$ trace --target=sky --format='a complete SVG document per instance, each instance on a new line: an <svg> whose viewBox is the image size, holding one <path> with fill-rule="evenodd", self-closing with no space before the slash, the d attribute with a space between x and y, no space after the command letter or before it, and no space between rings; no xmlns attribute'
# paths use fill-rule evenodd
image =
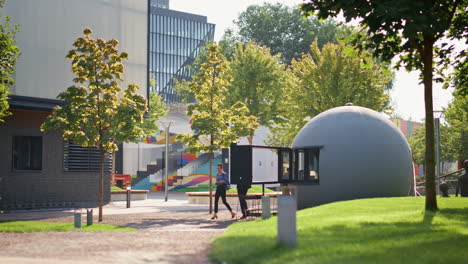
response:
<svg viewBox="0 0 468 264"><path fill-rule="evenodd" d="M170 0L170 9L190 13L207 16L208 22L216 25L215 34L215 41L219 41L227 28L234 28L233 20L237 19L238 15L250 5L255 4L261 4L265 2L272 3L278 2L290 6L304 2L301 0ZM419 72L407 72L404 70L395 71L395 80L394 87L390 93L395 114L407 120L420 121L424 119L424 89L419 80ZM447 90L443 89L441 84L434 83L433 88L433 94L434 110L442 110L452 99L452 90Z"/></svg>

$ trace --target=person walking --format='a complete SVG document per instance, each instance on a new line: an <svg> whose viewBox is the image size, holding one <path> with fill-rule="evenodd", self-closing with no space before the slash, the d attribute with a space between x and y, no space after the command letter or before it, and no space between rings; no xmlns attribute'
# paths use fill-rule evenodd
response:
<svg viewBox="0 0 468 264"><path fill-rule="evenodd" d="M242 214L242 217L239 219L243 219L247 218L247 213L248 205L247 207L246 197L248 190L251 186L250 185L238 184L237 185L237 191L240 205Z"/></svg>
<svg viewBox="0 0 468 264"><path fill-rule="evenodd" d="M228 202L226 200L226 192L228 188L229 184L229 179L227 174L223 169L223 165L224 164L220 163L217 165L216 186L215 201L214 212L213 216L211 219L213 220L218 218L217 214L218 212L218 204L220 196L223 202L223 203L227 208L230 212L233 219L235 217L236 213L232 211L232 209Z"/></svg>
<svg viewBox="0 0 468 264"><path fill-rule="evenodd" d="M459 176L456 189L456 195L457 197L460 192L460 196L463 197L468 197L468 160L465 160L463 164L464 170L465 168L465 172L463 175Z"/></svg>

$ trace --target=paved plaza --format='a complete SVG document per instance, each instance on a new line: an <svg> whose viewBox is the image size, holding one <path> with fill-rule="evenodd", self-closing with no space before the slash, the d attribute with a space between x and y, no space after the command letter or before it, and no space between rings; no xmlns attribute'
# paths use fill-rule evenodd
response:
<svg viewBox="0 0 468 264"><path fill-rule="evenodd" d="M221 204L219 218L215 221L211 220L208 211L208 205L198 205L188 204L186 195L182 193L173 193L169 192L168 201L164 201L164 193L151 192L146 200L131 202L131 208L126 208L126 202L112 202L104 207L104 219L102 223L137 228L136 232L90 232L84 231L29 233L0 233L0 263L121 263L210 263L207 257L213 238L223 233L228 225L237 221L230 218L229 212ZM0 214L0 221L11 220L29 220L55 222L68 222L73 223L74 209L66 210L46 210L22 211ZM97 223L98 208L94 208L94 223ZM87 210L82 209L84 223Z"/></svg>

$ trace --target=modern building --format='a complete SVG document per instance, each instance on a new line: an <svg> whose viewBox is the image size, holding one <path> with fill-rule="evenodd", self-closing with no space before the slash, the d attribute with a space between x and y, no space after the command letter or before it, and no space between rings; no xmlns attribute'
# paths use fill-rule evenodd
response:
<svg viewBox="0 0 468 264"><path fill-rule="evenodd" d="M20 28L17 34L17 44L22 51L16 66L15 84L11 89L12 95L9 101L11 114L0 126L0 179L0 210L51 207L88 207L97 205L98 171L95 150L71 144L63 140L59 132L41 132L40 127L54 106L65 103L56 99L57 95L72 84L71 61L64 58L77 38L83 36L84 27L92 28L94 38L119 39L119 49L130 54L129 59L125 64L125 81L137 83L141 88L140 92L145 98L147 94L148 66L148 51L147 47L148 25L148 1L106 0L89 0L73 1L51 0L7 0L1 14L11 16L12 24L19 24ZM104 201L110 200L109 188L105 188ZM105 186L109 187L109 177L105 177Z"/></svg>
<svg viewBox="0 0 468 264"><path fill-rule="evenodd" d="M152 91L157 91L164 99L168 103L180 102L181 98L176 93L174 89L175 83L173 79L180 81L183 79L190 80L193 73L187 66L191 65L199 54L207 41L213 41L215 26L214 24L207 23L207 17L193 14L170 10L168 0L150 0L149 21L149 32L148 63L150 78L155 78L154 86L149 88Z"/></svg>
<svg viewBox="0 0 468 264"><path fill-rule="evenodd" d="M213 41L215 25L207 23L207 17L171 10L169 8L169 0L142 0L138 1L116 0L87 0L73 1L51 0L7 0L1 14L11 16L12 24L21 25L17 37L17 44L21 50L21 55L16 65L15 84L11 89L10 110L13 114L0 124L0 145L3 149L0 153L0 210L51 207L86 207L95 206L97 202L98 163L96 150L79 146L63 140L59 132L41 132L40 127L55 106L66 103L56 99L58 94L71 85L74 77L70 70L71 64L65 57L75 40L83 35L84 28L88 27L92 29L94 38L113 39L119 40L119 50L129 52L129 60L125 61L125 81L136 83L140 86L140 94L146 97L150 91L156 91L169 103L181 101L175 92L173 79L190 79L191 73L186 66L191 64L207 41ZM141 152L140 144L123 144L123 157L119 170L132 174L137 172L151 156ZM105 177L105 202L110 201L109 184L109 177ZM173 131L180 125L185 130L189 121L184 115L184 120L174 124ZM109 174L113 165L109 156L106 167ZM154 87L149 87L153 77L156 81ZM176 117L182 115L176 111ZM138 163L133 162L136 156Z"/></svg>

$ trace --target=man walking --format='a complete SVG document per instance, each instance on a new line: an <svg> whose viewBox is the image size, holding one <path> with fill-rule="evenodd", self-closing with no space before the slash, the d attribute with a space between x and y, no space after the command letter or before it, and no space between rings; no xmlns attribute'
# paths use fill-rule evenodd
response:
<svg viewBox="0 0 468 264"><path fill-rule="evenodd" d="M464 170L465 168L465 172L463 175L459 176L456 189L456 195L457 197L459 192L460 192L460 196L463 197L468 197L468 160L465 160L463 164Z"/></svg>

